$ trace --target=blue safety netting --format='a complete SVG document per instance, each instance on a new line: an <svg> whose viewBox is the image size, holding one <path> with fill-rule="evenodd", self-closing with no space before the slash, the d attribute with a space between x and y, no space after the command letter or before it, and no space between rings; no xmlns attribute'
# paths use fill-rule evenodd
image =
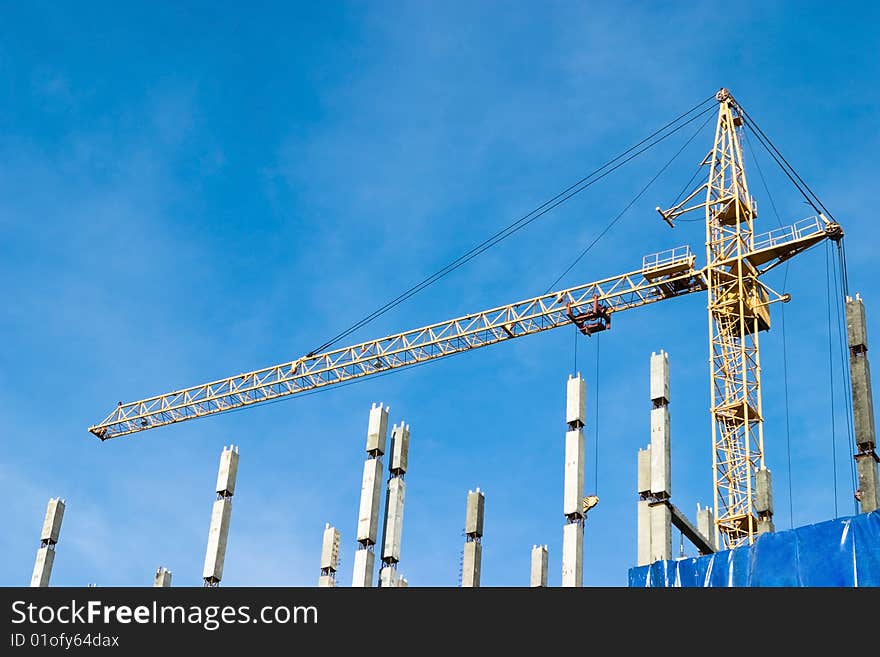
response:
<svg viewBox="0 0 880 657"><path fill-rule="evenodd" d="M753 545L693 558L659 561L649 565L631 568L629 574L629 587L853 587L880 586L880 509L871 513L837 519L760 536Z"/></svg>

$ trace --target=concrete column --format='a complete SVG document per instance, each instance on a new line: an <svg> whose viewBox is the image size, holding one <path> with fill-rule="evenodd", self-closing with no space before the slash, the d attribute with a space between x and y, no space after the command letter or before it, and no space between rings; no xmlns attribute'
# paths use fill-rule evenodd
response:
<svg viewBox="0 0 880 657"><path fill-rule="evenodd" d="M357 541L368 546L376 544L378 533L378 526L380 514L380 505L382 474L383 465L381 459L377 457L367 459L364 463L357 532Z"/></svg>
<svg viewBox="0 0 880 657"><path fill-rule="evenodd" d="M661 499L669 499L671 495L671 461L670 438L670 418L668 406L662 406L651 410L651 491L654 497Z"/></svg>
<svg viewBox="0 0 880 657"><path fill-rule="evenodd" d="M40 546L37 552L30 587L48 587L54 562L56 545L60 535L60 530L66 506L65 501L59 498L51 498L48 503L45 517L40 536Z"/></svg>
<svg viewBox="0 0 880 657"><path fill-rule="evenodd" d="M55 550L49 546L42 546L38 549L30 586L33 587L48 587L54 562L55 554Z"/></svg>
<svg viewBox="0 0 880 657"><path fill-rule="evenodd" d="M571 428L579 428L585 426L586 412L586 383L579 373L576 375L570 375L567 382L566 393L566 424Z"/></svg>
<svg viewBox="0 0 880 657"><path fill-rule="evenodd" d="M668 560L672 558L672 550L671 511L667 505L660 502L649 503L650 529L650 563L660 560Z"/></svg>
<svg viewBox="0 0 880 657"><path fill-rule="evenodd" d="M717 550L714 516L713 512L711 508L700 508L698 503L697 514L697 528L709 545L715 550Z"/></svg>
<svg viewBox="0 0 880 657"><path fill-rule="evenodd" d="M637 505L637 565L641 566L651 563L651 517L649 507L651 497L651 472L652 468L651 451L651 444L644 449L639 449L637 463L637 491L639 498Z"/></svg>
<svg viewBox="0 0 880 657"><path fill-rule="evenodd" d="M381 401L378 406L374 403L371 408L369 416L366 450L369 455L375 457L382 456L385 452L390 407L384 407Z"/></svg>
<svg viewBox="0 0 880 657"><path fill-rule="evenodd" d="M353 587L372 587L375 560L374 547L377 543L379 520L381 511L380 506L382 475L383 464L380 457L385 453L387 436L389 409L380 402L378 406L374 403L370 409L366 445L367 458L364 464L356 536L358 547L355 552L352 583Z"/></svg>
<svg viewBox="0 0 880 657"><path fill-rule="evenodd" d="M166 568L160 566L157 570L154 577L154 587L171 587L172 574L171 571Z"/></svg>
<svg viewBox="0 0 880 657"><path fill-rule="evenodd" d="M530 587L547 587L548 583L548 566L549 558L547 545L534 545L531 552Z"/></svg>
<svg viewBox="0 0 880 657"><path fill-rule="evenodd" d="M583 504L584 480L584 438L583 429L586 417L586 381L578 374L569 376L566 389L566 424L563 513L565 517L562 552L562 587L582 587L584 515Z"/></svg>
<svg viewBox="0 0 880 657"><path fill-rule="evenodd" d="M352 587L373 587L372 583L374 570L375 554L372 549L359 549L355 552L354 561L352 583Z"/></svg>
<svg viewBox="0 0 880 657"><path fill-rule="evenodd" d="M661 349L659 354L651 352L651 493L658 499L668 499L672 494L672 464L670 440L669 401L669 355Z"/></svg>
<svg viewBox="0 0 880 657"><path fill-rule="evenodd" d="M481 562L482 547L480 542L466 542L464 546L462 572L462 582L461 586L464 588L480 588Z"/></svg>
<svg viewBox="0 0 880 657"><path fill-rule="evenodd" d="M397 569L393 567L388 566L386 567L382 567L379 574L379 588L400 588L400 580Z"/></svg>
<svg viewBox="0 0 880 657"><path fill-rule="evenodd" d="M563 542L562 587L581 587L583 583L583 523L571 523L564 526Z"/></svg>
<svg viewBox="0 0 880 657"><path fill-rule="evenodd" d="M398 425L395 424L392 430L392 444L391 459L389 465L389 472L393 475L401 476L406 473L408 466L408 454L410 439L410 426L402 423Z"/></svg>
<svg viewBox="0 0 880 657"><path fill-rule="evenodd" d="M878 468L876 462L871 454L860 454L856 456L858 475L858 498L862 512L867 513L880 507L880 481L878 481Z"/></svg>
<svg viewBox="0 0 880 657"><path fill-rule="evenodd" d="M567 517L576 516L581 517L584 486L584 449L585 441L582 427L567 431L565 439L564 505L563 513Z"/></svg>
<svg viewBox="0 0 880 657"><path fill-rule="evenodd" d="M863 514L880 508L880 487L878 479L874 411L869 359L867 355L868 343L864 304L858 293L855 298L847 297L845 305L850 368L855 435L858 453L854 456L857 463L859 486L856 494Z"/></svg>
<svg viewBox="0 0 880 657"><path fill-rule="evenodd" d="M325 523L325 528L323 533L320 566L319 587L336 587L336 572L338 568L339 552L341 537L340 532L328 523Z"/></svg>
<svg viewBox="0 0 880 657"><path fill-rule="evenodd" d="M404 423L394 426L392 432L391 459L389 465L389 477L386 496L385 513L382 538L382 564L380 568L379 586L398 586L399 579L397 569L400 559L406 486L404 478L408 465L408 453L410 442L410 427ZM385 570L393 570L394 574L386 574Z"/></svg>
<svg viewBox="0 0 880 657"><path fill-rule="evenodd" d="M482 545L481 540L483 535L485 496L478 486L476 490L468 492L466 509L465 528L465 540L462 564L462 587L480 587Z"/></svg>
<svg viewBox="0 0 880 657"><path fill-rule="evenodd" d="M221 456L216 485L216 499L213 505L212 514L203 572L204 586L213 587L218 585L222 579L232 508L232 499L235 488L239 459L238 447L231 444L228 448L224 446Z"/></svg>
<svg viewBox="0 0 880 657"><path fill-rule="evenodd" d="M475 491L469 491L467 498L465 526L465 535L472 538L482 538L484 525L485 496L478 486Z"/></svg>
<svg viewBox="0 0 880 657"><path fill-rule="evenodd" d="M651 416L651 492L656 499L668 499L671 495L671 452L669 404L670 398L669 387L669 358L667 353L661 350L659 354L653 352L650 359L650 392L652 405Z"/></svg>
<svg viewBox="0 0 880 657"><path fill-rule="evenodd" d="M206 586L217 586L222 580L232 507L232 500L228 498L218 498L213 505L209 534L203 571L203 578Z"/></svg>
<svg viewBox="0 0 880 657"><path fill-rule="evenodd" d="M755 511L758 515L758 523L757 530L759 535L766 533L773 532L775 529L773 521L773 508L772 485L771 470L763 468L756 472L755 485L755 498L754 507Z"/></svg>
<svg viewBox="0 0 880 657"><path fill-rule="evenodd" d="M671 499L671 433L669 408L670 396L669 355L662 350L658 353L652 352L650 359L649 393L652 405L650 419L651 432L650 445L645 449L639 449L637 464L637 491L639 498L637 506L637 565L646 565L658 560L671 558L672 513L668 505L657 503Z"/></svg>
<svg viewBox="0 0 880 657"><path fill-rule="evenodd" d="M637 470L637 492L641 498L646 498L651 496L651 468L652 464L651 453L651 446L650 444L644 449L639 449L638 453Z"/></svg>
<svg viewBox="0 0 880 657"><path fill-rule="evenodd" d="M386 563L396 563L400 562L403 518L406 486L402 477L393 477L388 481L386 513L383 540L382 560Z"/></svg>
<svg viewBox="0 0 880 657"><path fill-rule="evenodd" d="M639 489L644 485L643 460L650 459L650 493L640 493L640 499L649 503L639 505L639 561L648 555L649 563L659 560L671 559L672 514L668 505L656 503L671 498L671 438L669 404L670 396L669 355L662 350L650 356L651 440L648 458L640 451Z"/></svg>
<svg viewBox="0 0 880 657"><path fill-rule="evenodd" d="M650 564L652 555L651 550L651 515L649 506L651 502L647 499L641 499L637 504L637 565L641 566Z"/></svg>

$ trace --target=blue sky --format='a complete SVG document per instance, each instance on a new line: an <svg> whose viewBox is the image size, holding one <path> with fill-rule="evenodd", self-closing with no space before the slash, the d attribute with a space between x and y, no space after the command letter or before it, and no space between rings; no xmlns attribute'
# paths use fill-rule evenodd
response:
<svg viewBox="0 0 880 657"><path fill-rule="evenodd" d="M869 326L876 330L880 300L873 270L878 229L872 215L878 111L877 9L863 3L741 3L722 17L710 3L369 3L260 3L246 11L234 4L3 3L0 51L0 277L5 302L0 317L0 483L8 499L0 512L0 585L28 583L47 498L61 495L68 503L52 584L148 585L158 564L172 569L175 585L199 585L219 451L234 441L242 453L224 585L314 585L323 525L329 520L342 531L340 583L349 585L367 416L372 401L391 404L391 419L413 428L400 571L416 586L457 585L466 492L478 485L487 493L483 585L527 585L530 547L549 544L551 586L560 584L565 379L574 366L574 330L562 329L341 389L101 443L85 431L116 404L298 357L716 90L728 86L847 230L850 287L867 298ZM698 295L619 315L611 332L578 343L578 367L589 383L587 490L602 498L586 525L585 584L622 586L635 559L636 450L649 441L648 357L661 348L671 353L674 502L689 513L712 498L705 299ZM779 308L762 344L767 465L774 471L777 527L790 527L789 484L795 526L835 515L830 402L835 399L838 515L853 512L843 396L830 388L824 249L800 256L790 267L786 313L789 380L790 450L786 446ZM684 142L686 130L356 334L365 339L539 294ZM571 285L638 268L643 255L688 242L701 255L704 230L698 221L669 230L652 208L671 202L712 143L708 127L561 285ZM757 157L784 224L808 216L810 210L759 148ZM765 231L777 225L752 163L748 171Z"/></svg>

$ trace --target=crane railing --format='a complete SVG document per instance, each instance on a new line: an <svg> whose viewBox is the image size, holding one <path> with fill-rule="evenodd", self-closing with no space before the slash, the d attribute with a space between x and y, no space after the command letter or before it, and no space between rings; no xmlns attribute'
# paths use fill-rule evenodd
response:
<svg viewBox="0 0 880 657"><path fill-rule="evenodd" d="M787 226L777 228L767 232L755 235L753 239L754 250L760 250L785 244L824 229L824 225L819 216L811 216Z"/></svg>

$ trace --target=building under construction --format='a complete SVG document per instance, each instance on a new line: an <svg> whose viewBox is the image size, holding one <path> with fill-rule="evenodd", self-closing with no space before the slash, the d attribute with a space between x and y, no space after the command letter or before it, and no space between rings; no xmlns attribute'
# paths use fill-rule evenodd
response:
<svg viewBox="0 0 880 657"><path fill-rule="evenodd" d="M733 96L723 88L709 101L700 104L648 138L657 140L699 118L715 119L714 143L702 163L703 179L670 207L657 209L661 219L672 228L686 215L699 216L705 222L705 260L701 265L691 244L646 256L639 269L350 346L337 347L339 337L292 361L117 406L89 432L104 441L317 390L573 324L584 337L611 330L616 313L688 295L707 295L710 402L707 436L712 446L712 502L690 515L674 502L670 372L675 358L661 348L646 356L646 447L633 454L632 522L637 525L637 544L632 546L631 586L880 585L880 495L864 301L848 289L843 248L844 230ZM772 472L765 460L760 334L770 329L773 304L790 302L790 295L767 285L764 275L820 243L830 243L839 253L849 369L845 386L851 402L851 422L860 514L781 532L775 531ZM368 411L359 507L350 518L335 518L315 531L315 583L322 587L339 587L340 545L347 540L355 547L350 580L352 587L406 587L403 533L410 446L418 450L420 427L392 421L390 408L380 401ZM561 514L561 585L567 588L584 585L584 532L601 499L585 487L586 380L575 370L560 385L566 412L555 428L564 457ZM816 213L811 217L765 232L756 230L758 206L748 187L741 137L746 128L764 146ZM232 446L222 448L202 576L205 586L220 586L229 539L240 448ZM484 518L492 513L491 492L476 487L461 494L462 530L459 586L480 587L483 561ZM60 537L65 501L53 498L49 503L31 584L48 587ZM523 586L548 586L548 537L536 536L531 544L530 573L522 572ZM674 559L672 544L673 527L697 549L699 557ZM164 563L155 573L154 586L171 586L171 572ZM356 483L357 473L336 473ZM606 166L634 152L631 148Z"/></svg>

